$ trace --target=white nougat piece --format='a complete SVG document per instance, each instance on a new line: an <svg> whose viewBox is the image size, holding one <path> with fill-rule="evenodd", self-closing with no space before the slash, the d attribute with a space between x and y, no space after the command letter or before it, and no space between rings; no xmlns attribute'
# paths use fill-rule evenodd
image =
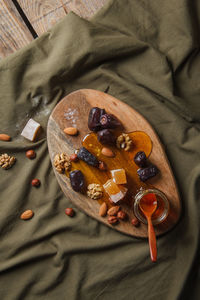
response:
<svg viewBox="0 0 200 300"><path fill-rule="evenodd" d="M112 195L110 195L110 199L115 203L119 202L121 200L124 198L128 190L126 187L122 187L121 185L120 190L120 192L116 194Z"/></svg>
<svg viewBox="0 0 200 300"><path fill-rule="evenodd" d="M121 190L119 193L112 195L110 195L110 199L115 203L119 202L120 200L124 198L124 194Z"/></svg>
<svg viewBox="0 0 200 300"><path fill-rule="evenodd" d="M22 136L31 141L34 141L36 138L38 132L41 127L41 125L37 122L32 119L29 119L29 120L23 130L21 134Z"/></svg>

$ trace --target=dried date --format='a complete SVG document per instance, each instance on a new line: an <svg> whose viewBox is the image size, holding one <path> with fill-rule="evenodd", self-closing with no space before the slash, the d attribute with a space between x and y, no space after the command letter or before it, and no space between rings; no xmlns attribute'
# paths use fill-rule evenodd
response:
<svg viewBox="0 0 200 300"><path fill-rule="evenodd" d="M101 128L100 120L101 116L105 114L106 113L105 110L97 107L93 107L90 111L89 113L88 122L88 127L91 131L95 131L95 132L100 130Z"/></svg>
<svg viewBox="0 0 200 300"><path fill-rule="evenodd" d="M142 168L146 166L147 164L147 159L146 154L142 151L138 151L140 152L137 152L134 158L134 160L135 164Z"/></svg>
<svg viewBox="0 0 200 300"><path fill-rule="evenodd" d="M89 165L96 167L100 166L99 165L99 162L97 158L84 147L81 147L77 155L79 159L84 161L85 162Z"/></svg>
<svg viewBox="0 0 200 300"><path fill-rule="evenodd" d="M141 181L145 182L147 180L157 175L159 171L157 167L156 166L151 164L152 165L147 166L149 167L139 169L138 168L137 173Z"/></svg>
<svg viewBox="0 0 200 300"><path fill-rule="evenodd" d="M69 174L71 186L76 192L81 192L83 191L85 186L85 182L83 173L79 170L73 170L75 171L71 171Z"/></svg>
<svg viewBox="0 0 200 300"><path fill-rule="evenodd" d="M114 136L112 131L108 129L105 129L98 131L97 135L98 139L98 141L102 144L106 144L110 145L115 144L115 142L116 138Z"/></svg>
<svg viewBox="0 0 200 300"><path fill-rule="evenodd" d="M122 125L120 121L112 114L103 114L100 119L100 123L102 128L107 129L113 129L117 128L122 127Z"/></svg>

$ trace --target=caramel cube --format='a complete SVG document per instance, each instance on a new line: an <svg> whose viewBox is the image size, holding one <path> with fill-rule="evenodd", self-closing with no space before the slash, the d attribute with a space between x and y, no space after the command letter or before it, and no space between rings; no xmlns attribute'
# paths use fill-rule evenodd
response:
<svg viewBox="0 0 200 300"><path fill-rule="evenodd" d="M115 203L116 203L124 198L126 194L127 190L125 187L120 187L111 179L109 179L103 186L105 190L110 197L111 200Z"/></svg>
<svg viewBox="0 0 200 300"><path fill-rule="evenodd" d="M127 183L126 174L124 169L117 169L115 170L111 170L111 173L113 181L117 184L125 184Z"/></svg>

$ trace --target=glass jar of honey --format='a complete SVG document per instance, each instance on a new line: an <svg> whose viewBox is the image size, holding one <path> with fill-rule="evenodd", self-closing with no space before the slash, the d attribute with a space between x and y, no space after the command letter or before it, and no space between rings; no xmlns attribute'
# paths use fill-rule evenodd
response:
<svg viewBox="0 0 200 300"><path fill-rule="evenodd" d="M134 213L135 215L142 223L147 224L147 222L146 218L141 210L139 206L140 201L144 196L148 194L149 198L150 197L152 193L152 197L155 197L156 195L157 203L157 207L155 211L152 216L152 221L153 225L156 225L162 223L167 217L169 213L169 202L167 198L164 193L159 190L155 189L140 189L140 191L136 194L135 198L134 207Z"/></svg>

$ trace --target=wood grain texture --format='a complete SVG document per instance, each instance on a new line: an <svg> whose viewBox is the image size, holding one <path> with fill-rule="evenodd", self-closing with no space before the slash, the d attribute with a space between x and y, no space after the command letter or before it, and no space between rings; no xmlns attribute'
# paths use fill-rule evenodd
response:
<svg viewBox="0 0 200 300"><path fill-rule="evenodd" d="M0 0L0 58L6 57L8 55L14 52L22 47L26 45L31 41L33 40L33 38L22 19L14 5L11 0Z"/></svg>
<svg viewBox="0 0 200 300"><path fill-rule="evenodd" d="M19 0L18 2L35 30L39 36L48 30L56 23L65 16L68 12L72 11L84 18L89 18L95 14L104 4L108 0Z"/></svg>
<svg viewBox="0 0 200 300"><path fill-rule="evenodd" d="M133 109L124 103L109 95L98 91L90 90L79 90L67 96L56 106L49 119L47 131L47 137L50 157L52 162L56 154L63 152L70 154L74 152L75 149L80 148L82 139L88 132L87 121L90 108L96 106L103 108L108 112L116 115L123 124L126 132L137 131L143 131L150 136L153 143L153 148L150 157L151 162L159 166L161 176L152 180L151 183L157 188L165 193L170 203L170 211L169 215L165 221L154 228L157 236L162 234L173 228L179 218L181 210L181 204L176 184L168 161L161 144L156 134L148 122L138 113ZM79 208L84 211L89 215L111 227L122 232L133 236L142 237L147 237L147 226L144 224L137 228L132 226L129 222L124 222L114 227L108 224L106 219L98 216L99 207L99 203L79 193L74 192L71 188L68 178L64 175L58 173L54 170L58 181L65 195L70 198L73 203ZM76 125L80 130L80 134L76 138L72 137L68 137L64 134L63 129L72 125ZM75 112L75 123L71 123L73 119L65 119L65 111L70 110ZM133 216L132 210L129 209L129 216Z"/></svg>

